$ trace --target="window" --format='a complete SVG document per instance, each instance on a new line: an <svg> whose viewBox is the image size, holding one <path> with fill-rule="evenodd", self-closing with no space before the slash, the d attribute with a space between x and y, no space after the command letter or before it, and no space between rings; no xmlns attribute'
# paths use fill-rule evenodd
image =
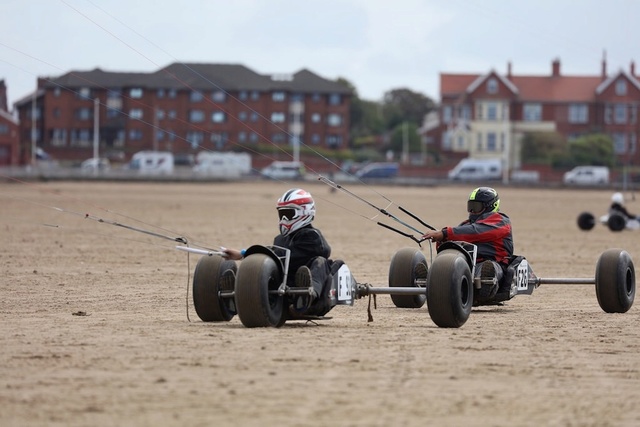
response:
<svg viewBox="0 0 640 427"><path fill-rule="evenodd" d="M242 143L246 141L247 137L246 132L242 131L238 133L238 142Z"/></svg>
<svg viewBox="0 0 640 427"><path fill-rule="evenodd" d="M224 123L226 120L226 116L225 112L221 111L215 111L217 112L213 112L211 116L211 119L213 123Z"/></svg>
<svg viewBox="0 0 640 427"><path fill-rule="evenodd" d="M329 114L327 117L327 123L329 126L336 127L342 125L342 116L339 114Z"/></svg>
<svg viewBox="0 0 640 427"><path fill-rule="evenodd" d="M498 91L498 83L496 79L495 78L491 78L487 81L486 86L486 90L488 94L496 94Z"/></svg>
<svg viewBox="0 0 640 427"><path fill-rule="evenodd" d="M138 99L142 98L143 94L143 90L140 88L131 88L129 91L129 97L133 99Z"/></svg>
<svg viewBox="0 0 640 427"><path fill-rule="evenodd" d="M131 109L129 115L130 118L135 120L139 120L143 118L143 110L138 108L134 108L136 109Z"/></svg>
<svg viewBox="0 0 640 427"><path fill-rule="evenodd" d="M615 87L615 91L616 95L621 96L623 96L627 94L627 87L626 80L625 80L621 78L616 81Z"/></svg>
<svg viewBox="0 0 640 427"><path fill-rule="evenodd" d="M442 108L442 121L445 123L451 123L452 119L452 106L448 105Z"/></svg>
<svg viewBox="0 0 640 427"><path fill-rule="evenodd" d="M626 147L625 134L621 133L615 133L612 135L613 141L613 146L615 154L624 154L626 151Z"/></svg>
<svg viewBox="0 0 640 427"><path fill-rule="evenodd" d="M162 141L164 139L165 133L163 130L159 129L157 130L156 131L156 138L158 141Z"/></svg>
<svg viewBox="0 0 640 427"><path fill-rule="evenodd" d="M202 93L198 91L191 91L190 94L190 102L199 102L203 100L203 98L204 98Z"/></svg>
<svg viewBox="0 0 640 427"><path fill-rule="evenodd" d="M164 88L160 88L156 90L156 95L158 99L161 99L165 97L165 90Z"/></svg>
<svg viewBox="0 0 640 427"><path fill-rule="evenodd" d="M260 96L259 92L257 91L252 91L250 96L252 101L256 101L259 100Z"/></svg>
<svg viewBox="0 0 640 427"><path fill-rule="evenodd" d="M285 134L281 132L277 132L272 135L272 142L275 143L282 143L286 141L286 139Z"/></svg>
<svg viewBox="0 0 640 427"><path fill-rule="evenodd" d="M0 134L5 135L9 133L9 128L6 124L0 123Z"/></svg>
<svg viewBox="0 0 640 427"><path fill-rule="evenodd" d="M132 129L130 130L129 131L129 140L133 141L140 140L143 138L143 134L142 130L136 129Z"/></svg>
<svg viewBox="0 0 640 427"><path fill-rule="evenodd" d="M284 92L280 91L276 91L272 93L272 100L275 102L281 102L285 100L286 96Z"/></svg>
<svg viewBox="0 0 640 427"><path fill-rule="evenodd" d="M217 90L212 92L211 97L212 100L217 103L222 103L226 101L226 93L222 90Z"/></svg>
<svg viewBox="0 0 640 427"><path fill-rule="evenodd" d="M273 112L271 115L271 122L276 123L284 123L285 121L285 114L281 112Z"/></svg>
<svg viewBox="0 0 640 427"><path fill-rule="evenodd" d="M542 108L541 104L537 103L525 103L523 113L523 120L527 122L536 122L541 121L541 116Z"/></svg>
<svg viewBox="0 0 640 427"><path fill-rule="evenodd" d="M204 116L205 118L203 111L199 110L191 110L189 113L189 121L192 123L200 123L204 121Z"/></svg>
<svg viewBox="0 0 640 427"><path fill-rule="evenodd" d="M168 92L168 98L173 99L175 99L177 95L177 93L175 89L169 89Z"/></svg>
<svg viewBox="0 0 640 427"><path fill-rule="evenodd" d="M92 136L93 132L88 129L73 129L71 132L71 138L70 145L73 146L85 147L91 145L92 141Z"/></svg>
<svg viewBox="0 0 640 427"><path fill-rule="evenodd" d="M222 132L218 133L214 132L210 134L210 142L214 144L216 148L221 149L223 148L228 138L228 134L226 132Z"/></svg>
<svg viewBox="0 0 640 427"><path fill-rule="evenodd" d="M241 111L238 115L238 119L242 122L245 122L247 119L247 113L245 111Z"/></svg>
<svg viewBox="0 0 640 427"><path fill-rule="evenodd" d="M91 99L92 93L91 94L91 89L87 87L80 87L77 93L78 98L83 99Z"/></svg>
<svg viewBox="0 0 640 427"><path fill-rule="evenodd" d="M332 134L328 134L326 138L326 142L329 147L332 148L337 148L341 145L342 141L342 137L339 135Z"/></svg>
<svg viewBox="0 0 640 427"><path fill-rule="evenodd" d="M61 92L61 88L59 87L55 87L53 91L54 98L55 96L56 98L60 96Z"/></svg>
<svg viewBox="0 0 640 427"><path fill-rule="evenodd" d="M341 105L342 101L342 98L340 94L330 94L328 98L328 103L329 105L334 106Z"/></svg>
<svg viewBox="0 0 640 427"><path fill-rule="evenodd" d="M91 109L87 108L80 108L76 110L76 118L79 120L88 120L92 118L92 113Z"/></svg>
<svg viewBox="0 0 640 427"><path fill-rule="evenodd" d="M157 109L156 112L156 118L159 120L163 120L165 116L165 111L162 109Z"/></svg>
<svg viewBox="0 0 640 427"><path fill-rule="evenodd" d="M483 139L483 134L479 132L478 134L477 132L477 149L478 151L482 151Z"/></svg>
<svg viewBox="0 0 640 427"><path fill-rule="evenodd" d="M471 119L471 109L469 105L464 105L460 107L459 113L459 117L461 120L468 121Z"/></svg>
<svg viewBox="0 0 640 427"><path fill-rule="evenodd" d="M312 98L312 102L317 103L319 103L321 100L321 95L318 93L313 93Z"/></svg>
<svg viewBox="0 0 640 427"><path fill-rule="evenodd" d="M488 103L487 106L487 119L493 121L497 120L497 104L493 103Z"/></svg>
<svg viewBox="0 0 640 427"><path fill-rule="evenodd" d="M626 123L627 121L627 111L626 104L615 104L614 109L614 123L619 124Z"/></svg>
<svg viewBox="0 0 640 427"><path fill-rule="evenodd" d="M320 123L321 121L321 114L317 113L313 113L311 116L311 122L314 123Z"/></svg>
<svg viewBox="0 0 640 427"><path fill-rule="evenodd" d="M66 145L66 129L52 129L51 134L51 143L54 147L55 146L61 147Z"/></svg>
<svg viewBox="0 0 640 427"><path fill-rule="evenodd" d="M177 113L176 110L169 110L168 114L168 118L171 119L175 119L177 117Z"/></svg>
<svg viewBox="0 0 640 427"><path fill-rule="evenodd" d="M195 149L203 142L204 138L203 133L200 131L188 131L186 136L187 142L189 142L190 143L192 148Z"/></svg>
<svg viewBox="0 0 640 427"><path fill-rule="evenodd" d="M258 113L254 111L254 112L251 113L251 117L250 118L251 122L257 122L259 117Z"/></svg>
<svg viewBox="0 0 640 427"><path fill-rule="evenodd" d="M243 90L238 93L238 99L242 101L244 101L248 99L248 92Z"/></svg>
<svg viewBox="0 0 640 427"><path fill-rule="evenodd" d="M249 138L250 142L254 143L258 142L258 134L254 132L251 132Z"/></svg>
<svg viewBox="0 0 640 427"><path fill-rule="evenodd" d="M588 116L588 106L585 104L569 104L569 114L568 121L571 123L586 123Z"/></svg>
<svg viewBox="0 0 640 427"><path fill-rule="evenodd" d="M319 134L314 133L313 135L312 133L311 140L312 144L317 145L321 142L321 138Z"/></svg>
<svg viewBox="0 0 640 427"><path fill-rule="evenodd" d="M487 134L487 148L486 146L487 151L491 151L493 152L497 151L497 138L495 133L494 132L490 132L488 133Z"/></svg>

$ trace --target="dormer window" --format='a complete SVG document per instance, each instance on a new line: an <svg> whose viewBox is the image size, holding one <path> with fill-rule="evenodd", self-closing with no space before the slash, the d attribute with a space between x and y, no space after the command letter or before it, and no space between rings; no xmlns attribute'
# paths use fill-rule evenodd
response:
<svg viewBox="0 0 640 427"><path fill-rule="evenodd" d="M487 81L486 85L486 89L488 94L496 94L498 91L498 83L496 79L495 78L491 78Z"/></svg>
<svg viewBox="0 0 640 427"><path fill-rule="evenodd" d="M627 87L626 80L622 79L618 79L616 82L615 89L615 94L619 96L623 96L627 94Z"/></svg>

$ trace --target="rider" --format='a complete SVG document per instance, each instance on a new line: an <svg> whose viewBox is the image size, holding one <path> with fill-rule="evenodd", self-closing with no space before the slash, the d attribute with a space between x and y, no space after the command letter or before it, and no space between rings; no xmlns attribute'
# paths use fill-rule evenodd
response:
<svg viewBox="0 0 640 427"><path fill-rule="evenodd" d="M617 192L612 195L611 200L612 202L609 209L610 214L616 213L620 214L624 216L625 220L634 219L638 219L638 216L629 212L626 208L624 204L624 198L623 193Z"/></svg>
<svg viewBox="0 0 640 427"><path fill-rule="evenodd" d="M292 308L294 314L314 315L321 316L330 311L333 306L330 302L330 298L328 294L330 290L331 268L335 261L330 260L331 248L319 229L312 226L316 211L314 201L310 193L300 188L293 188L285 192L278 200L276 206L278 217L280 234L274 238L273 245L290 249L290 258L287 279L287 285L291 287L312 287L310 294L297 298ZM236 260L242 259L245 251L226 248L224 256L229 259Z"/></svg>
<svg viewBox="0 0 640 427"><path fill-rule="evenodd" d="M459 225L452 227L445 227L441 230L428 231L421 237L438 242L451 241L463 241L477 245L476 275L484 279L494 279L492 284L483 284L478 294L479 300L486 300L494 297L497 292L501 280L513 254L513 244L512 229L510 219L507 215L499 211L500 201L497 191L489 187L480 187L475 189L470 193L467 204L468 218Z"/></svg>

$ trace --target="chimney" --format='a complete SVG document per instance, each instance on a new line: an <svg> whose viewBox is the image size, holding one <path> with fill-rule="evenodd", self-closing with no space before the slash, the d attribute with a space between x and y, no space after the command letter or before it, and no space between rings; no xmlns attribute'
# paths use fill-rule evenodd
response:
<svg viewBox="0 0 640 427"><path fill-rule="evenodd" d="M511 80L512 74L512 65L510 60L507 64L507 77L510 81Z"/></svg>
<svg viewBox="0 0 640 427"><path fill-rule="evenodd" d="M8 111L7 96L7 90L6 85L4 80L0 80L0 110L7 111Z"/></svg>
<svg viewBox="0 0 640 427"><path fill-rule="evenodd" d="M631 61L630 66L630 72L631 76L635 77L635 62L633 61Z"/></svg>
<svg viewBox="0 0 640 427"><path fill-rule="evenodd" d="M603 55L601 70L601 76L602 80L605 80L607 77L607 73L606 50L605 52L604 50Z"/></svg>
<svg viewBox="0 0 640 427"><path fill-rule="evenodd" d="M560 61L559 59L555 59L552 63L552 76L555 77L559 77L560 75Z"/></svg>

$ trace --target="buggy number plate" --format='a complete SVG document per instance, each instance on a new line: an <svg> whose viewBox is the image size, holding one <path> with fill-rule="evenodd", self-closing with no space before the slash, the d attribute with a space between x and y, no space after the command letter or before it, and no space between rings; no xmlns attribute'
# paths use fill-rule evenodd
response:
<svg viewBox="0 0 640 427"><path fill-rule="evenodd" d="M527 290L528 288L528 283L529 269L527 260L522 260L518 266L516 274L516 279L517 283L516 283L518 291Z"/></svg>

